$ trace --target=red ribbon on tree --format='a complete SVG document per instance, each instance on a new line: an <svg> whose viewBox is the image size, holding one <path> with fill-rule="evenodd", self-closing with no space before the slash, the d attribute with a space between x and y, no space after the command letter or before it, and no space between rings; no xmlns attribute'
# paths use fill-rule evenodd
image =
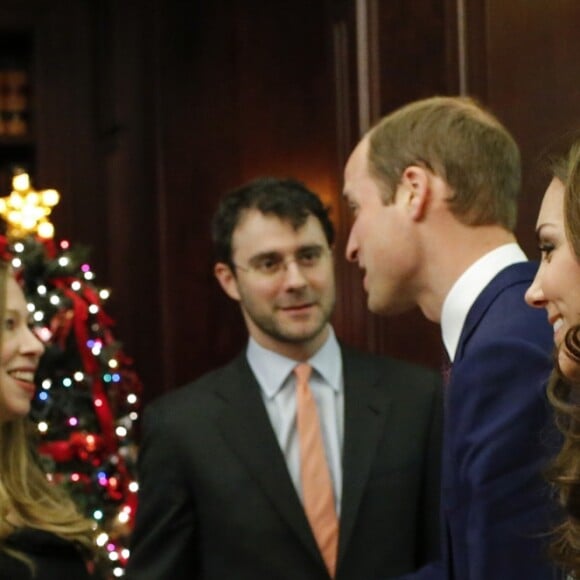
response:
<svg viewBox="0 0 580 580"><path fill-rule="evenodd" d="M77 458L85 461L92 456L100 454L102 439L90 433L82 432L72 432L67 440L46 441L41 443L38 448L40 453L44 455L49 455L55 462L69 462Z"/></svg>
<svg viewBox="0 0 580 580"><path fill-rule="evenodd" d="M92 377L92 395L95 412L100 425L105 449L110 452L115 451L117 447L114 430L114 421L112 412L104 385L100 375L98 363L88 345L89 337L86 324L89 316L89 311L87 303L82 297L70 288L70 279L54 281L55 286L60 288L65 295L71 300L73 311L72 324L79 352L85 373Z"/></svg>
<svg viewBox="0 0 580 580"><path fill-rule="evenodd" d="M10 248L10 244L6 236L0 234L0 260L10 263L12 259L12 253Z"/></svg>

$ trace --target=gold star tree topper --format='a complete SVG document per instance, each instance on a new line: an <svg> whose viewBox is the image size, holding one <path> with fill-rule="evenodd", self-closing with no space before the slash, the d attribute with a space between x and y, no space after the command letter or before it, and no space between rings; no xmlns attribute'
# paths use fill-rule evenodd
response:
<svg viewBox="0 0 580 580"><path fill-rule="evenodd" d="M17 172L12 179L12 190L11 194L0 199L0 214L8 223L7 235L9 239L18 239L30 234L35 234L44 239L51 239L54 235L54 227L49 218L53 207L59 203L60 195L56 190L52 189L37 191L31 187L29 175L25 172Z"/></svg>

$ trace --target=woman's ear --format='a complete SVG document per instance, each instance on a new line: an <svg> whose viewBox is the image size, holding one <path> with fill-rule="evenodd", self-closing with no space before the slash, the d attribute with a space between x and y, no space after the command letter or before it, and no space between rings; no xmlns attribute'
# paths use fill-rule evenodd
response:
<svg viewBox="0 0 580 580"><path fill-rule="evenodd" d="M219 262L214 265L214 274L225 293L234 300L239 301L240 299L240 295L238 289L237 280L230 266L225 263Z"/></svg>

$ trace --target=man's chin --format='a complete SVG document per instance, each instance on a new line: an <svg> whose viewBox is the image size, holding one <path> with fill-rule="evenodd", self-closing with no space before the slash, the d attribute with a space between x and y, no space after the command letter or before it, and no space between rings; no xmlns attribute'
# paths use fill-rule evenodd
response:
<svg viewBox="0 0 580 580"><path fill-rule="evenodd" d="M324 330L324 325L322 328L319 326L315 328L306 328L293 331L287 329L283 332L279 333L278 339L289 344L302 344L314 340L322 334Z"/></svg>
<svg viewBox="0 0 580 580"><path fill-rule="evenodd" d="M412 307L386 299L381 299L377 297L373 297L369 294L367 301L367 307L370 312L382 316L394 316L408 312Z"/></svg>

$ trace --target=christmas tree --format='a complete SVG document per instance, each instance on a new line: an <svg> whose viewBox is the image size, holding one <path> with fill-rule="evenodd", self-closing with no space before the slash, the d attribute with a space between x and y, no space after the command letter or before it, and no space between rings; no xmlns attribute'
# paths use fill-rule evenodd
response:
<svg viewBox="0 0 580 580"><path fill-rule="evenodd" d="M12 195L0 199L0 215L6 218L13 259L13 267L22 282L33 324L46 348L37 373L37 394L32 404L31 417L38 431L39 444L38 449L49 478L66 489L84 514L95 520L99 531L97 539L99 556L95 564L99 576L108 579L122 577L129 554L128 541L134 517L138 487L135 474L136 452L134 429L140 402L141 384L130 359L123 351L113 332L113 321L104 308L110 292L96 285L95 276L88 261L89 249L64 241L54 242L52 225L48 219L52 208L59 200L55 190L33 191L26 173L15 175Z"/></svg>

